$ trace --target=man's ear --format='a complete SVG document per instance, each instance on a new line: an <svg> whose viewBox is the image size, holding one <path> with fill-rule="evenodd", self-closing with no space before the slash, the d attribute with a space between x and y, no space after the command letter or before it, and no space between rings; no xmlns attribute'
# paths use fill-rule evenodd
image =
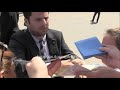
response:
<svg viewBox="0 0 120 90"><path fill-rule="evenodd" d="M25 18L24 17L24 22L26 26L29 26L29 21Z"/></svg>

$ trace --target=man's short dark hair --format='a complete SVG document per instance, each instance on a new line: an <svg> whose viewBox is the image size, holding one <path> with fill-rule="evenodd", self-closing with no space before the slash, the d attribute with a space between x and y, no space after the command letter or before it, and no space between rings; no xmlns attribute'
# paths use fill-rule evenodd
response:
<svg viewBox="0 0 120 90"><path fill-rule="evenodd" d="M29 20L29 18L32 14L32 12L23 12L24 17L28 20ZM49 12L48 11L48 13L49 13Z"/></svg>
<svg viewBox="0 0 120 90"><path fill-rule="evenodd" d="M28 20L29 20L29 18L32 14L32 12L23 12L24 17Z"/></svg>

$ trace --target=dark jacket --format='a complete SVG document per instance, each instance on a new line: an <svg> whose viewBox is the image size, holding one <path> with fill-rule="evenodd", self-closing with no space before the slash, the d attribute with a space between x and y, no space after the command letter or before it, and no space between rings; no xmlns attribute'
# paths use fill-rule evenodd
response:
<svg viewBox="0 0 120 90"><path fill-rule="evenodd" d="M15 54L18 60L20 58L23 60L29 61L35 56L39 55L39 50L36 44L28 30L21 30L23 31L19 31L12 36L10 40L9 46L9 50L10 48ZM49 29L47 35L46 33L46 38L48 46L50 56L60 56L69 54L73 54L73 53L68 47L64 40L62 32L54 30ZM20 72L19 75L17 73L18 77L21 77ZM19 69L17 69L17 72L19 72Z"/></svg>
<svg viewBox="0 0 120 90"><path fill-rule="evenodd" d="M19 30L18 25L19 16L18 12L1 12L0 21L1 30L0 33L1 31L0 41L5 43L6 44L10 43L9 42L9 40L13 33L17 32Z"/></svg>

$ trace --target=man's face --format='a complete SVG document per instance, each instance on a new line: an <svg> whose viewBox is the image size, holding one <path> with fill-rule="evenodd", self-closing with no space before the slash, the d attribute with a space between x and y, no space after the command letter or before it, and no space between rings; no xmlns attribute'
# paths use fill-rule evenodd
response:
<svg viewBox="0 0 120 90"><path fill-rule="evenodd" d="M105 36L103 38L102 44L110 45L117 46L115 40L111 35L107 34L105 34Z"/></svg>
<svg viewBox="0 0 120 90"><path fill-rule="evenodd" d="M36 36L43 36L47 33L49 25L49 19L48 21L49 17L49 13L47 12L32 12L31 16L29 17L29 21L27 21L27 26L31 33Z"/></svg>

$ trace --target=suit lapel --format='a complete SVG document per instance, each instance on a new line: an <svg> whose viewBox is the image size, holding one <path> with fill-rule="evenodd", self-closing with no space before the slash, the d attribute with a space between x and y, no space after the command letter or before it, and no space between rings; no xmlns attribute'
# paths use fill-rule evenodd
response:
<svg viewBox="0 0 120 90"><path fill-rule="evenodd" d="M58 46L56 38L54 36L50 30L49 29L46 35L47 45L48 43L49 54L52 56L58 56L59 54ZM26 30L26 34L28 38L27 37L28 44L27 42L28 48L29 48L32 55L32 56L36 56L39 55L39 50L36 44L28 30Z"/></svg>
<svg viewBox="0 0 120 90"><path fill-rule="evenodd" d="M56 39L50 31L49 29L48 32L46 35L47 42L49 51L49 54L52 56L56 56L54 55L58 56L59 55L59 51L57 45L57 40Z"/></svg>
<svg viewBox="0 0 120 90"><path fill-rule="evenodd" d="M27 29L26 32L26 34L28 38L27 37L28 41L27 39L28 43L27 41L28 45L28 49L29 48L32 55L32 56L36 56L39 55L39 50L37 46L30 33Z"/></svg>

